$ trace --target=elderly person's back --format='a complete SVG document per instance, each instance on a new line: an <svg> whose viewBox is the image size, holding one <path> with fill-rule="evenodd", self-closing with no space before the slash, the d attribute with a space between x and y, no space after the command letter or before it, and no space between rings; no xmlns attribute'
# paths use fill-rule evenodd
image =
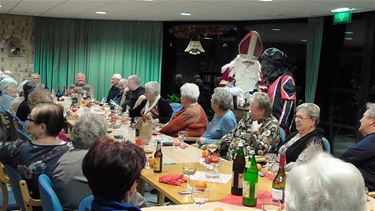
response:
<svg viewBox="0 0 375 211"><path fill-rule="evenodd" d="M100 138L106 136L106 132L108 127L103 117L87 111L82 114L73 127L72 141L74 148L65 153L57 162L55 172L54 170L52 179L55 187L54 189L65 211L66 210L76 210L78 207L82 199L92 194L92 192L88 185L87 180L83 174L82 169L82 161L91 146ZM147 206L147 204L143 197L138 193L134 193L130 198L129 202L139 207Z"/></svg>
<svg viewBox="0 0 375 211"><path fill-rule="evenodd" d="M145 84L145 91L144 96L145 94L146 99L144 100L137 106L133 109L130 109L129 112L130 117L132 117L144 115L148 113L151 113L153 120L154 123L159 123L159 122L164 124L168 122L170 120L172 113L172 109L170 105L165 99L160 96L160 86L156 81L152 81Z"/></svg>
<svg viewBox="0 0 375 211"><path fill-rule="evenodd" d="M29 107L27 102L28 96L37 86L37 83L34 81L27 81L23 87L23 89L24 99L19 106L16 112L16 116L22 121L26 121L27 116L30 114L31 110Z"/></svg>
<svg viewBox="0 0 375 211"><path fill-rule="evenodd" d="M10 106L10 109L15 113L16 113L20 105L24 100L23 87L28 81L26 80L22 82L18 85L17 91L18 93L14 100L12 102Z"/></svg>
<svg viewBox="0 0 375 211"><path fill-rule="evenodd" d="M207 124L207 118L205 112L201 106L197 102L199 95L199 89L197 85L189 83L186 83L180 88L181 92L181 102L183 106L182 110L178 112L173 116L171 121L160 130L161 133L176 137L177 137L179 131L183 130L187 131L187 135L193 137L198 137L202 136L206 128Z"/></svg>
<svg viewBox="0 0 375 211"><path fill-rule="evenodd" d="M51 103L43 103L37 105L32 111L28 117L26 122L28 133L33 137L33 141L26 141L20 140L8 145L7 145L0 150L0 161L11 166L16 169L27 182L31 195L36 198L39 198L38 181L39 174L45 174L51 177L56 165L56 163L60 156L66 152L69 148L66 142L59 139L57 136L64 126L63 108L59 105Z"/></svg>
<svg viewBox="0 0 375 211"><path fill-rule="evenodd" d="M253 95L251 103L251 109L247 115L241 119L236 128L231 131L216 143L219 147L221 156L225 156L227 160L232 160L238 148L239 141L244 142L245 149L245 153L249 154L251 150L255 151L255 154L260 155L268 153L276 152L279 141L279 125L277 119L272 114L272 105L269 96L265 93L258 92Z"/></svg>
<svg viewBox="0 0 375 211"><path fill-rule="evenodd" d="M294 168L287 176L285 195L286 210L291 211L313 211L317 210L334 211L341 211L345 210L362 211L366 210L367 196L365 193L365 188L363 179L360 173L356 167L349 163L346 163L338 159L334 158L330 155L325 153L318 153L310 162L301 165Z"/></svg>
<svg viewBox="0 0 375 211"><path fill-rule="evenodd" d="M230 109L231 104L232 100L232 97L228 89L220 87L215 89L211 99L211 107L215 114L212 120L208 125L206 130L202 137L200 138L199 143L200 145L207 144L211 144L218 141L220 139L234 128L235 128L237 124L236 119L234 113Z"/></svg>

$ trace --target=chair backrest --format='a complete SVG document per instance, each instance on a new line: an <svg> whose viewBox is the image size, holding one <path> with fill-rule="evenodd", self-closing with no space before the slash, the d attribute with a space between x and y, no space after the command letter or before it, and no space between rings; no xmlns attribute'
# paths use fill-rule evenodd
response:
<svg viewBox="0 0 375 211"><path fill-rule="evenodd" d="M62 211L62 207L60 202L53 188L54 188L53 184L51 180L47 175L43 174L42 174L38 177L39 185L39 190L43 208L43 210L60 211Z"/></svg>
<svg viewBox="0 0 375 211"><path fill-rule="evenodd" d="M0 175L1 197L0 195L2 202L1 200L1 205L0 210L8 210L8 208L12 210L15 209L17 209L18 211L19 207L16 204L13 194L13 192L10 187L10 189L8 189L7 184L9 184L9 178L6 174L4 165L0 162Z"/></svg>
<svg viewBox="0 0 375 211"><path fill-rule="evenodd" d="M91 211L91 205L94 198L93 195L89 195L91 196L88 196L82 200L79 206L78 211Z"/></svg>
<svg viewBox="0 0 375 211"><path fill-rule="evenodd" d="M182 104L178 103L170 103L170 105L172 109L173 113L172 112L172 116L176 113L180 111L182 108L183 107Z"/></svg>
<svg viewBox="0 0 375 211"><path fill-rule="evenodd" d="M17 204L22 210L31 211L33 206L42 206L41 201L38 199L34 199L30 196L28 188L25 180L23 180L21 176L14 168L9 165L5 164L5 170L7 175L8 175L11 187L12 187L14 196Z"/></svg>
<svg viewBox="0 0 375 211"><path fill-rule="evenodd" d="M283 144L285 141L286 136L285 131L283 128L279 127L279 138L281 143L279 144Z"/></svg>
<svg viewBox="0 0 375 211"><path fill-rule="evenodd" d="M322 137L323 144L325 148L325 151L329 153L331 153L331 149L330 144L328 140L329 139L327 139L324 137Z"/></svg>

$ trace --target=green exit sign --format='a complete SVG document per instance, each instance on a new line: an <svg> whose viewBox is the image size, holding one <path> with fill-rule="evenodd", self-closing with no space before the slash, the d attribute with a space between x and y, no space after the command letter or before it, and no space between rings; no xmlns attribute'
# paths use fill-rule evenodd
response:
<svg viewBox="0 0 375 211"><path fill-rule="evenodd" d="M352 13L350 11L346 11L344 12L340 12L334 13L333 23L334 25L339 24L343 24L350 23L351 21Z"/></svg>

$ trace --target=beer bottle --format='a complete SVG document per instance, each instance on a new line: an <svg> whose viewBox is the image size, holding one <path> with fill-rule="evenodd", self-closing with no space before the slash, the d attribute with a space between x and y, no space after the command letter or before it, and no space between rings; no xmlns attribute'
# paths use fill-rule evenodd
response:
<svg viewBox="0 0 375 211"><path fill-rule="evenodd" d="M243 141L241 140L238 145L238 149L236 153L232 168L233 174L233 180L231 190L231 194L240 196L242 195L243 187L243 176L245 168L245 162L246 164L243 148Z"/></svg>
<svg viewBox="0 0 375 211"><path fill-rule="evenodd" d="M258 173L257 164L255 158L255 153L251 153L253 154L249 156L250 161L250 165L247 169L244 175L243 186L243 199L242 201L244 206L255 206L257 203L257 193L256 188L258 181Z"/></svg>
<svg viewBox="0 0 375 211"><path fill-rule="evenodd" d="M277 174L273 181L272 186L272 199L276 201L276 200L279 201L284 202L285 195L284 190L285 192L286 176L284 167L285 165L285 151L280 151L279 165L279 169Z"/></svg>
<svg viewBox="0 0 375 211"><path fill-rule="evenodd" d="M163 159L163 155L161 149L161 143L159 139L157 142L156 152L155 150L154 156L155 162L153 167L154 173L161 173L162 171Z"/></svg>

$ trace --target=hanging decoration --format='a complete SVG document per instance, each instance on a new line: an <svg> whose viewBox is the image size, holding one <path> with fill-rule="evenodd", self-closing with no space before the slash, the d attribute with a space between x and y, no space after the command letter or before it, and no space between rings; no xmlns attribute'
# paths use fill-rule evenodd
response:
<svg viewBox="0 0 375 211"><path fill-rule="evenodd" d="M188 52L189 54L196 55L200 54L205 52L205 51L202 46L200 41L199 40L197 41L190 40L190 41L188 45L185 50L185 52Z"/></svg>

